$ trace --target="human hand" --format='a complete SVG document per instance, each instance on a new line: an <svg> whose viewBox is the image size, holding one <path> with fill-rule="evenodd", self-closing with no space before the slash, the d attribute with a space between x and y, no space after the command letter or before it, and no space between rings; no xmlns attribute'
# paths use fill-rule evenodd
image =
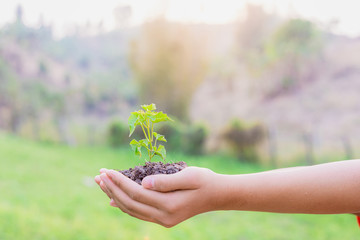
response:
<svg viewBox="0 0 360 240"><path fill-rule="evenodd" d="M101 175L95 177L95 180L111 200L109 205L120 208L124 212L134 217L147 221L156 223L166 227L171 227L195 215L212 210L216 210L218 202L219 182L216 180L218 175L206 168L188 167L183 170L175 174L165 175L154 175L146 177L143 181L141 186L120 173L113 170L101 169Z"/></svg>

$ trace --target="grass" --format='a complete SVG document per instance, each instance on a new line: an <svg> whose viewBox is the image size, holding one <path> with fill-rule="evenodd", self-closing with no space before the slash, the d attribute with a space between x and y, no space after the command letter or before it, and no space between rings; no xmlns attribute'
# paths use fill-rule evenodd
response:
<svg viewBox="0 0 360 240"><path fill-rule="evenodd" d="M72 148L63 146L35 143L9 136L0 133L0 239L4 240L13 239L85 239L213 239L344 239L358 239L360 233L355 221L355 217L348 215L296 215L227 211L202 214L186 221L171 229L167 229L160 226L135 219L108 205L108 199L93 182L93 178L101 167L124 169L138 163L128 149L113 150L103 147L90 147ZM178 160L185 160L191 165L207 167L217 172L233 174L237 173L256 172L264 169L255 165L240 163L234 159L226 159L220 156L190 157L178 154L168 156Z"/></svg>

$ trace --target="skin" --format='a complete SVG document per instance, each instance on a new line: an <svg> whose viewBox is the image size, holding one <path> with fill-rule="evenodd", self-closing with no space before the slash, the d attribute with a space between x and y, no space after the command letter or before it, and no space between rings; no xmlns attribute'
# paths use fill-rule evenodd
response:
<svg viewBox="0 0 360 240"><path fill-rule="evenodd" d="M353 213L360 216L360 160L349 160L306 167L284 169L250 174L232 175L222 175L205 168L189 167L176 174L168 175L159 175L149 176L144 179L141 186L114 170L100 169L100 175L96 176L95 180L110 199L110 205L117 208L130 215L139 219L159 224L165 227L171 227L195 215L209 211L224 210L257 211L283 213L333 214Z"/></svg>

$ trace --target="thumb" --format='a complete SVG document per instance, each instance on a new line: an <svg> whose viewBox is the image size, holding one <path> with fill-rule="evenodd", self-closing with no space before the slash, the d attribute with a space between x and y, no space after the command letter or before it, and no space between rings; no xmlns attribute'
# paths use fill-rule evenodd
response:
<svg viewBox="0 0 360 240"><path fill-rule="evenodd" d="M195 175L190 171L191 167L189 167L179 172L174 174L170 174L166 175L166 174L153 175L145 177L142 181L142 186L145 188L157 191L164 192L168 192L177 190L194 189L195 189L197 185L197 181Z"/></svg>

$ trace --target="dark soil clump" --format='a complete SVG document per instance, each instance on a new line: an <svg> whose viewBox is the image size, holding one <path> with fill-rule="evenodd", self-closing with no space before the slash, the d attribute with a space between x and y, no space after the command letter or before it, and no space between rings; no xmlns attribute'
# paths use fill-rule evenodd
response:
<svg viewBox="0 0 360 240"><path fill-rule="evenodd" d="M164 174L173 174L178 172L182 170L187 167L186 163L182 161L175 163L152 162L146 162L145 165L141 166L137 166L133 168L130 168L126 170L118 171L140 185L141 185L142 180L147 176L151 175Z"/></svg>

